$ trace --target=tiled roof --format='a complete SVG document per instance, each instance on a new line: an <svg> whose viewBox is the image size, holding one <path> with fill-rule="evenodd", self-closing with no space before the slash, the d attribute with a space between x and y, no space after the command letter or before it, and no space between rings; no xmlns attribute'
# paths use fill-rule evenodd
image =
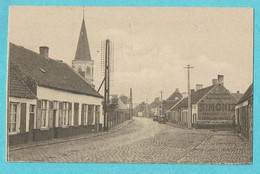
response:
<svg viewBox="0 0 260 174"><path fill-rule="evenodd" d="M243 93L232 93L232 94L239 102L240 99L243 95Z"/></svg>
<svg viewBox="0 0 260 174"><path fill-rule="evenodd" d="M191 104L195 104L202 98L212 89L217 85L213 85L205 88L203 88L201 89L196 91L191 94ZM188 97L187 97L183 99L172 108L173 110L181 107L188 107ZM218 85L220 84L216 84Z"/></svg>
<svg viewBox="0 0 260 174"><path fill-rule="evenodd" d="M161 103L162 102L158 99L160 98L156 98L149 106L150 106L150 108L158 107Z"/></svg>
<svg viewBox="0 0 260 174"><path fill-rule="evenodd" d="M89 46L87 34L86 29L84 18L83 19L80 32L77 48L74 60L86 60L90 61L91 60L91 56Z"/></svg>
<svg viewBox="0 0 260 174"><path fill-rule="evenodd" d="M238 104L243 102L247 100L253 96L253 83L252 83L241 98L240 99L238 103Z"/></svg>
<svg viewBox="0 0 260 174"><path fill-rule="evenodd" d="M178 91L174 91L172 95L167 98L167 100L175 100L175 97L178 97L180 100L182 98L182 94Z"/></svg>
<svg viewBox="0 0 260 174"><path fill-rule="evenodd" d="M46 58L43 56L30 50L24 48L11 43L10 42L9 51L10 64L14 64L19 67L20 70L40 86L66 91L74 93L83 94L96 97L103 98L95 89L74 71L71 67L64 63L50 58Z"/></svg>
<svg viewBox="0 0 260 174"><path fill-rule="evenodd" d="M24 81L20 78L19 77L16 73L13 68L9 68L8 85L8 96L11 97L26 98L31 99L35 99L37 98L27 86Z"/></svg>
<svg viewBox="0 0 260 174"><path fill-rule="evenodd" d="M163 109L168 110L170 110L175 104L179 102L179 100L163 100Z"/></svg>

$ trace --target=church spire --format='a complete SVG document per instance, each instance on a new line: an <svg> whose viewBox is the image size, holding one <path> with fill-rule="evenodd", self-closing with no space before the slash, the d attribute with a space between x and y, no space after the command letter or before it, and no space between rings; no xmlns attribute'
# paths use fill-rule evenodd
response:
<svg viewBox="0 0 260 174"><path fill-rule="evenodd" d="M84 6L83 9L83 18L80 32L79 36L78 45L77 43L77 48L74 60L91 60L91 56L89 46L87 34L86 29L84 17Z"/></svg>

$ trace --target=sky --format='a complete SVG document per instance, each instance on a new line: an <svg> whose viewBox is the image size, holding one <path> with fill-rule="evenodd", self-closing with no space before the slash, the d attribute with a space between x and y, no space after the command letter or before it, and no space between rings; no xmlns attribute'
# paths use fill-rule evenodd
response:
<svg viewBox="0 0 260 174"><path fill-rule="evenodd" d="M91 56L94 63L94 80L95 88L98 89L103 79L101 69L101 42L109 38L114 44L114 69L111 94L125 95L129 96L130 87L133 89L133 102L138 103L145 101L151 102L163 92L163 99L167 99L178 87L181 92L187 92L187 69L183 68L189 64L194 67L191 71L191 88L195 88L197 84L201 84L205 87L210 86L213 78L217 78L218 74L224 75L224 86L232 92L239 91L243 93L253 81L253 8L214 8L162 7L73 7L21 6L11 6L9 12L9 29L8 36L9 42L22 46L35 52L39 52L39 46L49 46L49 57L61 60L71 66L75 53L84 11L84 15L90 47Z"/></svg>

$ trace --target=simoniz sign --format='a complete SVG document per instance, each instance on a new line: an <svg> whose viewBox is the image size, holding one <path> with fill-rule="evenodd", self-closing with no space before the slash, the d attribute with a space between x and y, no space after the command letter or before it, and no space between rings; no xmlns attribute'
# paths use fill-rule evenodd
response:
<svg viewBox="0 0 260 174"><path fill-rule="evenodd" d="M219 103L215 102L217 103L200 103L199 106L199 110L200 112L205 111L214 111L212 112L217 111L217 112L224 111L235 111L235 108L236 104L234 103Z"/></svg>

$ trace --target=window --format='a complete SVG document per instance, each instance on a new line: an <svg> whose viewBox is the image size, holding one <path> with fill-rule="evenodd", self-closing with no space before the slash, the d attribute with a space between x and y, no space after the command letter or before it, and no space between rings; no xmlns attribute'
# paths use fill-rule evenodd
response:
<svg viewBox="0 0 260 174"><path fill-rule="evenodd" d="M9 133L16 133L17 131L17 126L15 125L17 125L18 109L18 104L16 103L11 103L10 106L9 119L10 117L9 128Z"/></svg>
<svg viewBox="0 0 260 174"><path fill-rule="evenodd" d="M87 118L88 109L88 105L84 104L82 106L82 110L83 114L82 112L83 116L83 120L82 121L83 125L86 125L87 124L88 116Z"/></svg>
<svg viewBox="0 0 260 174"><path fill-rule="evenodd" d="M94 105L88 105L88 119L87 124L89 125L93 123L94 115Z"/></svg>
<svg viewBox="0 0 260 174"><path fill-rule="evenodd" d="M62 115L61 113L62 126L67 126L68 111L68 103L64 102L63 101L61 111Z"/></svg>
<svg viewBox="0 0 260 174"><path fill-rule="evenodd" d="M46 128L48 126L47 121L47 100L42 100L41 111L41 128Z"/></svg>

